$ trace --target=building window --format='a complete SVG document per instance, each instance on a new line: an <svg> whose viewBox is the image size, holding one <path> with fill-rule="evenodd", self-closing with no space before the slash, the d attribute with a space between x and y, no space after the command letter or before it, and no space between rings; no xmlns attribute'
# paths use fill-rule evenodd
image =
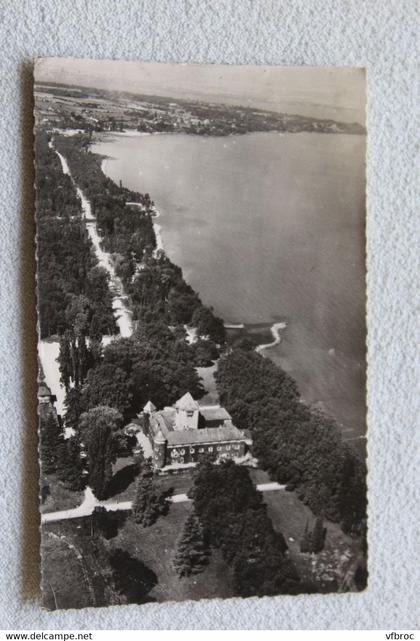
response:
<svg viewBox="0 0 420 641"><path fill-rule="evenodd" d="M204 452L204 448L200 447L202 448L199 448L199 453L203 453Z"/></svg>
<svg viewBox="0 0 420 641"><path fill-rule="evenodd" d="M175 458L179 455L178 454L177 450L173 450L172 452L171 450L171 457Z"/></svg>
<svg viewBox="0 0 420 641"><path fill-rule="evenodd" d="M185 449L181 449L180 452L181 455L184 455L185 453Z"/></svg>
<svg viewBox="0 0 420 641"><path fill-rule="evenodd" d="M181 456L179 459L179 463L181 464L184 463L184 458Z"/></svg>
<svg viewBox="0 0 420 641"><path fill-rule="evenodd" d="M221 446L217 446L216 450L217 448L217 451L221 451L222 449L222 447Z"/></svg>
<svg viewBox="0 0 420 641"><path fill-rule="evenodd" d="M192 418L194 414L194 412L192 411L187 411L187 416L188 418Z"/></svg>
<svg viewBox="0 0 420 641"><path fill-rule="evenodd" d="M189 454L194 454L195 453L195 449L194 448L190 448L189 452L191 453Z"/></svg>
<svg viewBox="0 0 420 641"><path fill-rule="evenodd" d="M231 447L230 445L226 445L226 450L229 451L230 451Z"/></svg>
<svg viewBox="0 0 420 641"><path fill-rule="evenodd" d="M208 449L209 452L213 452L213 448L211 445Z"/></svg>

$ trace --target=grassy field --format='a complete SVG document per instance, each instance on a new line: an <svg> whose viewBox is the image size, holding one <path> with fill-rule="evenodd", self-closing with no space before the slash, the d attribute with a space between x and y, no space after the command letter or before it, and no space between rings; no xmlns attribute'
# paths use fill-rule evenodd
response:
<svg viewBox="0 0 420 641"><path fill-rule="evenodd" d="M50 608L72 608L129 602L161 601L212 598L225 598L233 595L231 587L230 570L221 558L218 551L213 551L209 564L201 574L185 578L179 578L172 565L173 556L186 519L192 507L192 503L172 504L168 514L149 528L143 528L135 523L127 513L122 514L118 530L111 539L103 541L103 552L95 547L94 531L90 517L45 524L42 529L43 580L44 606ZM129 556L131 576L126 577L126 581L146 583L150 589L140 596L119 589L119 584L112 575L113 571L105 557L121 550Z"/></svg>
<svg viewBox="0 0 420 641"><path fill-rule="evenodd" d="M41 500L40 509L41 513L58 511L77 507L82 502L83 492L69 490L60 480L59 481L54 473L43 477L42 481Z"/></svg>
<svg viewBox="0 0 420 641"><path fill-rule="evenodd" d="M267 505L268 513L275 529L283 534L289 549L290 556L297 568L302 580L308 587L315 582L317 591L327 592L340 590L347 572L351 570L355 562L361 555L361 541L344 534L339 525L325 519L324 524L326 531L325 546L323 551L316 554L300 553L300 545L306 525L312 530L316 518L310 509L299 500L295 492L280 490L276 491L264 492L264 501ZM255 484L270 482L269 476L263 470L257 469L250 472Z"/></svg>
<svg viewBox="0 0 420 641"><path fill-rule="evenodd" d="M149 595L159 601L211 598L232 596L230 585L230 570L220 557L219 553L213 551L211 559L209 564L203 573L187 578L179 578L172 565L172 561L177 545L177 541L182 532L185 521L192 508L192 503L172 504L168 516L158 520L154 525L148 528L142 528L135 524L132 519L128 519L119 532L113 544L120 546L134 556L141 559L158 576L158 582Z"/></svg>
<svg viewBox="0 0 420 641"><path fill-rule="evenodd" d="M264 492L264 501L267 506L269 515L276 530L282 533L289 548L290 557L296 565L302 581L309 586L315 583L317 592L329 592L338 590L344 577L359 553L361 544L359 540L345 535L338 524L325 520L323 525L326 529L325 547L323 551L317 554L300 553L300 545L307 523L310 530L313 528L316 517L309 508L300 501L294 492L282 491Z"/></svg>
<svg viewBox="0 0 420 641"><path fill-rule="evenodd" d="M113 478L110 488L108 502L119 502L133 500L135 496L137 473L134 464L134 459L130 457L119 458L113 466ZM173 487L173 494L186 493L192 485L192 470L187 470L181 474L160 476L156 479L159 486L163 491Z"/></svg>

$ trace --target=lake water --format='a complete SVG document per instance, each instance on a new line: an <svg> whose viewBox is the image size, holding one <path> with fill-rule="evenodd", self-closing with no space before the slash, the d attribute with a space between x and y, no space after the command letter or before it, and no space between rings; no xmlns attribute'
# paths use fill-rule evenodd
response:
<svg viewBox="0 0 420 641"><path fill-rule="evenodd" d="M164 245L169 257L182 268L186 279L226 322L269 323L283 319L288 322L281 344L264 352L294 376L306 401L320 405L342 424L343 432L349 439L361 436L365 430L365 286L364 247L365 191L365 137L327 134L297 134L254 133L246 135L215 138L173 134L136 136L116 135L96 144L92 150L108 157L102 164L106 175L132 189L150 193L161 214L159 221Z"/></svg>

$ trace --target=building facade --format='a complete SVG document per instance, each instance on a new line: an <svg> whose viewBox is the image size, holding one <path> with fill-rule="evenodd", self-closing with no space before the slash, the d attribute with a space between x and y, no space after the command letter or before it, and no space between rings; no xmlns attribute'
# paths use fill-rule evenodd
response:
<svg viewBox="0 0 420 641"><path fill-rule="evenodd" d="M187 393L173 405L158 411L150 401L145 405L141 416L143 425L152 447L154 466L159 469L170 467L177 467L197 463L201 457L207 454L213 455L215 459L226 458L238 459L244 457L252 442L245 432L233 426L231 415L221 405L201 406L192 398L191 394Z"/></svg>

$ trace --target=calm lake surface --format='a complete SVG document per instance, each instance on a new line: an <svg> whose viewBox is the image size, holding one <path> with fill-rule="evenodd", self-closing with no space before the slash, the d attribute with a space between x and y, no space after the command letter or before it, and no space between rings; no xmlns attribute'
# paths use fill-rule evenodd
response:
<svg viewBox="0 0 420 641"><path fill-rule="evenodd" d="M282 344L264 352L296 378L305 399L322 407L341 423L344 435L351 440L365 433L365 276L364 253L365 186L365 137L328 134L297 134L253 133L248 135L213 138L179 134L135 136L117 135L94 145L93 151L108 156L103 166L106 175L130 188L150 194L161 214L159 221L165 250L171 259L182 268L186 279L226 322L263 323L286 320L288 325L282 334Z"/></svg>

